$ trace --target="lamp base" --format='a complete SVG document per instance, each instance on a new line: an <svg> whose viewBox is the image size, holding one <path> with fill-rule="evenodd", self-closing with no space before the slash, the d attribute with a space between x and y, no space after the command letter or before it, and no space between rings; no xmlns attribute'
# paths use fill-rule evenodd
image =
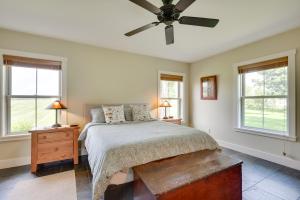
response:
<svg viewBox="0 0 300 200"><path fill-rule="evenodd" d="M169 118L165 116L164 118L163 116L163 119L167 119Z"/></svg>
<svg viewBox="0 0 300 200"><path fill-rule="evenodd" d="M61 127L61 124L57 124L59 123L52 125L52 128L56 128Z"/></svg>

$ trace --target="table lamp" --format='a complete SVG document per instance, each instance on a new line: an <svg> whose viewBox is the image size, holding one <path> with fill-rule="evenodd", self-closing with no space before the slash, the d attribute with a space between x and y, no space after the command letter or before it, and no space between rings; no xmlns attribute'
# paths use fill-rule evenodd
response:
<svg viewBox="0 0 300 200"><path fill-rule="evenodd" d="M67 107L66 106L62 104L60 100L57 100L55 101L48 106L47 109L54 109L56 112L56 121L54 125L52 125L52 129L53 128L61 127L61 124L58 123L58 110L67 109Z"/></svg>
<svg viewBox="0 0 300 200"><path fill-rule="evenodd" d="M160 107L164 107L165 109L165 117L164 115L163 119L168 119L167 114L167 109L166 111L167 107L171 107L171 104L166 100L164 100L160 105Z"/></svg>

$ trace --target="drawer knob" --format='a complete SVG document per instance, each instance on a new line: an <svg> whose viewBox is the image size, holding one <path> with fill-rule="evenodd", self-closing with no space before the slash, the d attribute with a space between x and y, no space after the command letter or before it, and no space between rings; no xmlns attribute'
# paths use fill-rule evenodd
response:
<svg viewBox="0 0 300 200"><path fill-rule="evenodd" d="M47 139L47 136L43 136L43 139Z"/></svg>
<svg viewBox="0 0 300 200"><path fill-rule="evenodd" d="M56 147L55 150L56 151L58 151L60 149Z"/></svg>

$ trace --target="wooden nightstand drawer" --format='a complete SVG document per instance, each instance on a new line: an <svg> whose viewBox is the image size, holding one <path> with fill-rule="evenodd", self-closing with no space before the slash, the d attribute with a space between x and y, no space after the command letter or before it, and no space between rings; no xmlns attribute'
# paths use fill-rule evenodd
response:
<svg viewBox="0 0 300 200"><path fill-rule="evenodd" d="M63 141L65 142L47 143L46 143L38 145L37 163L41 163L55 161L60 160L69 159L73 157L73 141Z"/></svg>
<svg viewBox="0 0 300 200"><path fill-rule="evenodd" d="M73 132L71 131L67 131L65 132L46 133L40 133L38 136L38 143L40 144L54 142L68 140L73 140Z"/></svg>
<svg viewBox="0 0 300 200"><path fill-rule="evenodd" d="M73 164L78 164L78 146L79 126L75 127L71 127L51 128L47 129L35 130L30 131L31 135L31 170L34 174L37 170L38 163L39 164L63 160L68 159L73 159Z"/></svg>

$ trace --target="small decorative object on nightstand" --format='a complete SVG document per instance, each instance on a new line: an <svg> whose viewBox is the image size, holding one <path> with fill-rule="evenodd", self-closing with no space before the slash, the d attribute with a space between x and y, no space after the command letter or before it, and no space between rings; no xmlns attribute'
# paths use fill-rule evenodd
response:
<svg viewBox="0 0 300 200"><path fill-rule="evenodd" d="M168 118L170 119L162 119L162 121L163 121L176 124L181 125L182 121L182 119Z"/></svg>
<svg viewBox="0 0 300 200"><path fill-rule="evenodd" d="M31 172L35 173L37 170L37 165L39 164L57 161L68 159L73 159L74 164L78 164L78 146L79 126L75 127L68 127L54 128L38 130L34 130L30 131L31 135Z"/></svg>
<svg viewBox="0 0 300 200"><path fill-rule="evenodd" d="M166 111L167 107L171 107L171 104L166 100L164 100L160 105L160 107L164 107L165 109L165 117L164 115L163 119L168 119L167 114L167 109Z"/></svg>
<svg viewBox="0 0 300 200"><path fill-rule="evenodd" d="M57 100L55 101L48 106L47 109L54 109L56 112L56 123L53 125L52 126L53 128L60 127L61 127L61 124L58 123L58 110L67 109L67 107L60 102L62 101Z"/></svg>

